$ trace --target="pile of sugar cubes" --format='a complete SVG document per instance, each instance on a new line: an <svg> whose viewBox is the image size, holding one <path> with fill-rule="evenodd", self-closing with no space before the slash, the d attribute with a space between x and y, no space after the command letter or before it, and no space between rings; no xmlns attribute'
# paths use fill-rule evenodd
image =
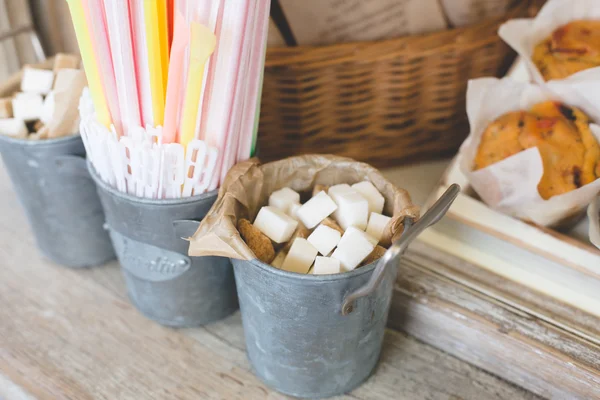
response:
<svg viewBox="0 0 600 400"><path fill-rule="evenodd" d="M50 123L54 115L55 101L55 93L66 89L80 72L79 67L80 61L78 56L61 54L56 56L52 70L43 69L26 66L23 70L20 86L20 91L9 97L0 97L0 134L16 138L25 138L31 133L40 133L46 125Z"/></svg>
<svg viewBox="0 0 600 400"><path fill-rule="evenodd" d="M262 247L253 250L261 260L283 270L299 273L324 274L333 274L350 271L360 266L374 261L383 255L385 249L378 245L391 218L383 214L385 199L371 182L365 181L353 185L339 184L315 193L311 199L301 205L299 193L287 187L270 194L268 205L261 208L253 224L254 233L250 234L247 230L241 233L247 244L262 243ZM274 249L278 246L283 246L276 255ZM267 237L256 240L259 234ZM269 249L270 241L276 245Z"/></svg>

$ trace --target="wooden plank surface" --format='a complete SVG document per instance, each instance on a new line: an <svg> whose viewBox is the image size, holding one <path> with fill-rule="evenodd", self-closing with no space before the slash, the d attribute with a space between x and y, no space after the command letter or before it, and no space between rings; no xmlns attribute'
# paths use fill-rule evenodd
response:
<svg viewBox="0 0 600 400"><path fill-rule="evenodd" d="M238 313L225 320L203 328L174 330L162 327L141 316L126 300L124 284L116 263L95 269L69 270L44 261L36 251L30 231L4 171L0 168L0 261L0 394L1 400L48 399L285 399L265 386L252 374L245 356L242 327ZM381 362L374 376L358 389L340 399L532 399L536 396L447 354L401 333L387 331Z"/></svg>
<svg viewBox="0 0 600 400"><path fill-rule="evenodd" d="M549 297L489 274L459 259L452 259L421 243L416 243L402 262L390 318L390 324L432 345L545 397L560 399L600 399L600 348L597 335L598 323L596 318L556 302ZM569 310L574 312L570 319L561 319ZM588 336L580 334L579 326L586 327ZM522 301L523 296L528 296L528 301Z"/></svg>

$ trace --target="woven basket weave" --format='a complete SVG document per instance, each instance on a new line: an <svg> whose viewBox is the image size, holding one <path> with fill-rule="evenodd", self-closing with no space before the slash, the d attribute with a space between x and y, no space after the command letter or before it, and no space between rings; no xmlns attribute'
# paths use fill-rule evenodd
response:
<svg viewBox="0 0 600 400"><path fill-rule="evenodd" d="M509 18L528 16L529 1L520 1L504 17L487 20L476 25L419 36L411 36L378 42L351 43L319 47L306 46L269 49L266 60L259 139L260 159L267 161L298 154L317 153L332 153L368 162L379 167L450 155L456 151L468 133L465 109L465 94L468 79L486 76L503 76L515 56L497 35L498 26Z"/></svg>

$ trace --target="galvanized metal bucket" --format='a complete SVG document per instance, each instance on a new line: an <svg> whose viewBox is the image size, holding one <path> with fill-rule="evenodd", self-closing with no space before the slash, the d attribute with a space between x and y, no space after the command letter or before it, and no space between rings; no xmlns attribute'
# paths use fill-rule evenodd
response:
<svg viewBox="0 0 600 400"><path fill-rule="evenodd" d="M221 257L187 257L188 242L183 239L192 235L216 199L217 193L213 192L188 198L160 200L145 199L124 194L111 187L101 180L90 165L90 173L96 181L99 195L105 210L108 228L124 275L130 300L142 314L163 325L174 327L190 327L203 325L226 317L238 309L234 277L229 259Z"/></svg>
<svg viewBox="0 0 600 400"><path fill-rule="evenodd" d="M379 358L399 260L409 243L425 229L435 223L444 215L459 191L458 186L453 186L417 223L406 218L404 234L379 261L348 273L329 275L304 275L279 270L258 260L232 260L235 274L248 355L255 372L266 384L285 394L305 398L325 398L348 392L362 383L373 371Z"/></svg>
<svg viewBox="0 0 600 400"><path fill-rule="evenodd" d="M4 164L8 172L20 202L24 209L41 253L55 263L70 267L86 267L100 265L114 258L115 254L107 232L103 227L104 215L93 181L88 172L85 159L85 148L79 135L55 139L32 141L12 138L0 135L0 150Z"/></svg>

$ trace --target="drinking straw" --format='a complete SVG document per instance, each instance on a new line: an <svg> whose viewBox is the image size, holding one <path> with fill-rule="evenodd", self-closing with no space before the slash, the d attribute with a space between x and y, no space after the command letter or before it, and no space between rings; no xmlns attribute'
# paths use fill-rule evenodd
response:
<svg viewBox="0 0 600 400"><path fill-rule="evenodd" d="M197 4L195 17L196 21L205 25L208 26L211 31L216 32L217 19L221 8L221 0L200 0ZM210 81L209 77L211 68L210 68L212 61L215 57L211 57L208 61L205 67L204 80L205 84L201 94L196 125L196 136L200 138L201 132L201 123L203 116L203 104L210 85Z"/></svg>
<svg viewBox="0 0 600 400"><path fill-rule="evenodd" d="M138 85L138 97L140 105L141 119L144 126L154 126L153 100L152 97L149 62L148 57L148 48L145 25L144 14L144 2L137 0L129 0L132 36L133 37L135 68Z"/></svg>
<svg viewBox="0 0 600 400"><path fill-rule="evenodd" d="M111 123L111 118L101 81L101 77L91 41L90 33L86 25L83 4L80 0L67 0L78 43L91 94L98 120L106 127L110 127Z"/></svg>
<svg viewBox="0 0 600 400"><path fill-rule="evenodd" d="M226 175L229 170L236 162L240 138L240 134L243 112L244 107L248 100L248 94L247 92L249 80L248 73L251 61L251 57L258 58L251 53L252 45L256 30L255 17L255 13L259 4L257 0L253 6L246 0L245 7L246 18L243 20L244 26L242 30L241 51L237 75L235 79L235 88L231 115L228 126L226 143L224 148L220 173L220 181L224 180Z"/></svg>
<svg viewBox="0 0 600 400"><path fill-rule="evenodd" d="M168 27L168 31L169 35L168 37L169 49L171 49L171 44L173 40L175 13L174 15L175 7L175 0L166 0L167 2L167 9Z"/></svg>
<svg viewBox="0 0 600 400"><path fill-rule="evenodd" d="M180 137L180 142L185 148L189 142L195 138L195 133L196 121L204 73L205 64L210 56L214 51L216 44L216 36L212 33L210 29L199 23L191 23L190 57L188 71L188 77L183 110Z"/></svg>
<svg viewBox="0 0 600 400"><path fill-rule="evenodd" d="M114 126L119 136L123 134L123 130L113 66L113 60L110 47L108 30L103 6L100 0L84 0L83 2L85 15L87 24L90 30L90 37L94 53L97 57L98 65L107 104L112 120Z"/></svg>
<svg viewBox="0 0 600 400"><path fill-rule="evenodd" d="M161 44L159 27L158 8L154 0L144 0L143 8L144 14L144 20L146 31L146 37L148 53L148 59L150 75L150 84L152 96L154 126L163 125L164 121L165 91L164 86L162 66Z"/></svg>
<svg viewBox="0 0 600 400"><path fill-rule="evenodd" d="M215 147L223 151L227 142L227 133L234 97L235 84L238 74L243 33L247 17L248 1L244 0L244 5L240 13L240 2L224 1L220 22L217 27L219 39L219 43L215 58L216 62L211 65L212 70L214 65L214 75L211 79L211 86L209 96L204 102L208 102L208 112L203 108L203 121L201 126L205 139L210 146ZM216 167L216 173L208 190L215 190L219 183L220 173L224 154L220 154Z"/></svg>
<svg viewBox="0 0 600 400"><path fill-rule="evenodd" d="M259 0L256 5L257 9L257 14L254 23L254 33L251 44L252 48L251 54L250 65L248 73L248 82L242 118L240 137L237 158L237 162L245 160L254 154L255 143L258 130L258 123L260 112L260 101L262 90L262 84L268 31L269 9L269 0Z"/></svg>
<svg viewBox="0 0 600 400"><path fill-rule="evenodd" d="M128 3L121 0L104 0L104 4L107 26L110 39L110 44L113 60L113 67L120 107L124 133L127 136L130 129L141 126L140 108L138 100L138 93L135 70L134 58L130 24L130 19Z"/></svg>
<svg viewBox="0 0 600 400"><path fill-rule="evenodd" d="M163 138L164 143L171 143L175 141L177 135L178 119L178 115L183 84L183 69L186 50L189 40L189 35L190 29L182 13L176 9L175 20L174 35L171 49L165 111ZM196 89L200 92L200 87Z"/></svg>
<svg viewBox="0 0 600 400"><path fill-rule="evenodd" d="M261 106L260 100L262 96L263 85L264 73L264 69L261 73L261 77L259 90L257 107L255 113L255 117L253 129L252 141L250 157L256 156L257 137L258 135Z"/></svg>
<svg viewBox="0 0 600 400"><path fill-rule="evenodd" d="M201 102L199 106L197 130L197 137L202 140L206 140L206 134L207 120L206 116L209 108L209 101L212 90L215 73L215 66L218 55L218 48L216 48L214 57L210 58L205 68L205 74L204 81L206 83L202 93ZM198 5L198 18L208 18L209 23L207 26L219 37L220 22L223 12L223 0L214 0L212 1L206 0ZM216 147L214 143L209 143L210 146ZM210 5L205 4L209 1Z"/></svg>
<svg viewBox="0 0 600 400"><path fill-rule="evenodd" d="M163 80L163 88L164 92L162 96L166 96L166 91L168 76L169 54L169 46L170 46L168 30L168 16L166 0L156 0L159 37L162 74Z"/></svg>

